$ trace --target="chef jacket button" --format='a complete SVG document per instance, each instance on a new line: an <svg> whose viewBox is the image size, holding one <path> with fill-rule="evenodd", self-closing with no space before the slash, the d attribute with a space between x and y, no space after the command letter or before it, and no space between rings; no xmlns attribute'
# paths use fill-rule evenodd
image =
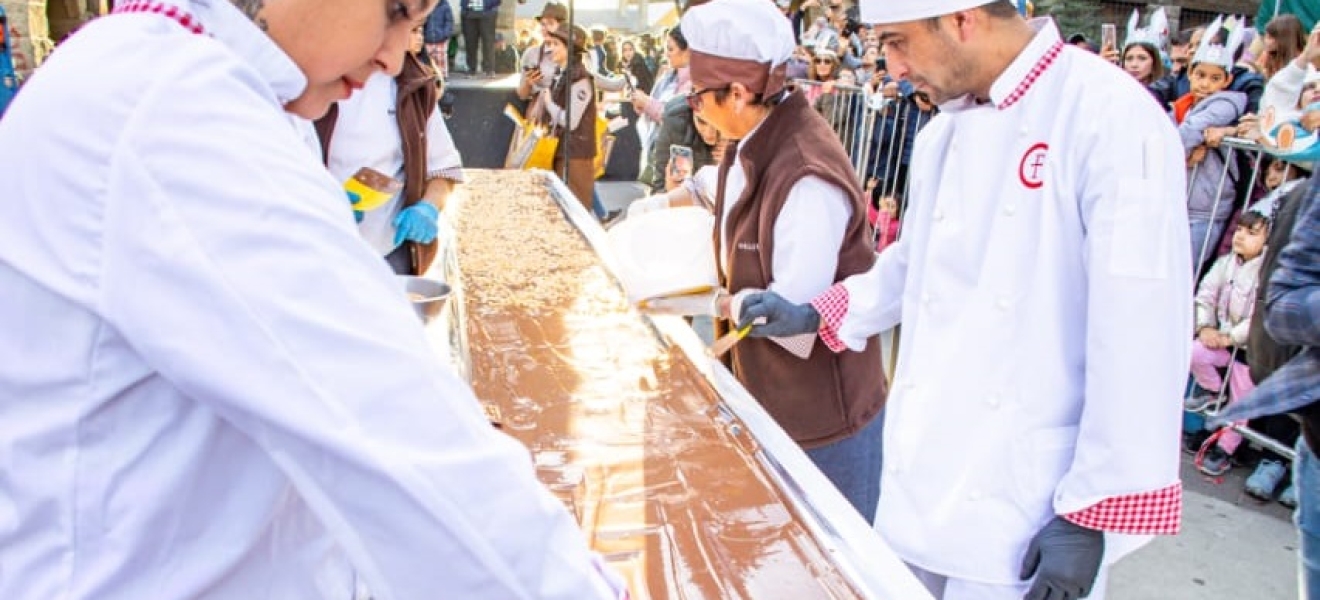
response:
<svg viewBox="0 0 1320 600"><path fill-rule="evenodd" d="M982 499L983 495L979 490L972 490L968 495L968 499L971 501L978 501Z"/></svg>
<svg viewBox="0 0 1320 600"><path fill-rule="evenodd" d="M931 302L931 297L929 294L923 293L920 299L921 303L927 305Z"/></svg>
<svg viewBox="0 0 1320 600"><path fill-rule="evenodd" d="M1006 310L1010 307L1010 303L1008 299L1004 296L1000 296L995 303L996 307L1001 310Z"/></svg>
<svg viewBox="0 0 1320 600"><path fill-rule="evenodd" d="M1001 403L1000 399L998 395L993 394L988 397L986 401L987 405L994 409L998 409L1000 407Z"/></svg>
<svg viewBox="0 0 1320 600"><path fill-rule="evenodd" d="M1025 137L1029 132L1028 128L1024 126L1024 127L1020 128L1019 132L1019 136L1021 137Z"/></svg>
<svg viewBox="0 0 1320 600"><path fill-rule="evenodd" d="M936 221L942 221L944 217L944 213L940 210L936 210L933 215L933 219Z"/></svg>
<svg viewBox="0 0 1320 600"><path fill-rule="evenodd" d="M1003 211L1005 215L1010 216L1014 215L1016 211L1016 205L1010 204L1005 206Z"/></svg>

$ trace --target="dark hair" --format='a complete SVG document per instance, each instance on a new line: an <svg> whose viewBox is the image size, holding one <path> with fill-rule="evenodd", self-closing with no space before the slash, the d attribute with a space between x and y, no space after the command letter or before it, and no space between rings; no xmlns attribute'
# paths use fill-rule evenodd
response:
<svg viewBox="0 0 1320 600"><path fill-rule="evenodd" d="M687 50L689 47L688 43L679 26L676 26L668 30L667 36L674 41L675 45L681 50Z"/></svg>
<svg viewBox="0 0 1320 600"><path fill-rule="evenodd" d="M984 5L980 7L987 15L1001 19L1018 18L1021 16L1017 8L1016 4L1011 2L995 1Z"/></svg>
<svg viewBox="0 0 1320 600"><path fill-rule="evenodd" d="M1120 60L1125 63L1127 52L1135 47L1143 49L1151 58L1152 65L1148 80L1140 83L1148 85L1163 78L1165 74L1165 67L1160 53L1153 44L1146 42L1132 42L1123 50Z"/></svg>
<svg viewBox="0 0 1320 600"><path fill-rule="evenodd" d="M1269 219L1257 211L1249 210L1240 214L1237 223L1238 227L1250 230L1261 224L1265 225L1267 232L1269 225Z"/></svg>

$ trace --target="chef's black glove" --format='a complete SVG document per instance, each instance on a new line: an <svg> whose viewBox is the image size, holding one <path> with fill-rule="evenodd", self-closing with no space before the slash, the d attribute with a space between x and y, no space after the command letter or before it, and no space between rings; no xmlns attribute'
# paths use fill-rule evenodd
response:
<svg viewBox="0 0 1320 600"><path fill-rule="evenodd" d="M748 335L760 337L784 337L807 333L814 333L818 330L820 317L815 308L809 304L799 305L789 302L774 292L768 291L750 294L742 300L739 312L738 329L742 328L748 324L754 324Z"/></svg>
<svg viewBox="0 0 1320 600"><path fill-rule="evenodd" d="M1035 535L1029 545L1021 567L1020 579L1026 580L1035 575L1036 579L1023 600L1075 600L1086 597L1090 592L1099 571L1104 549L1104 535L1102 531L1090 529L1077 525L1057 515Z"/></svg>

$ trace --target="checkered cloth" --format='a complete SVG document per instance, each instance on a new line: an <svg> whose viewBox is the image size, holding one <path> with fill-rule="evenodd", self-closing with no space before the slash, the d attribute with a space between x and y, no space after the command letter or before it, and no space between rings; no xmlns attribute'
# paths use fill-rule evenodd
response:
<svg viewBox="0 0 1320 600"><path fill-rule="evenodd" d="M1015 104L1023 97L1036 81L1053 63L1065 46L1062 42L1055 42L1046 52L1033 67L1009 96L997 106L997 110L1004 110Z"/></svg>
<svg viewBox="0 0 1320 600"><path fill-rule="evenodd" d="M158 14L175 21L193 34L204 34L205 30L201 23L194 17L179 7L150 0L138 0L119 4L112 10L112 14L145 13Z"/></svg>
<svg viewBox="0 0 1320 600"><path fill-rule="evenodd" d="M1178 482L1165 488L1153 491L1109 498L1081 511L1062 515L1067 520L1083 527L1115 533L1145 535L1175 535L1180 529L1182 498L1182 484Z"/></svg>
<svg viewBox="0 0 1320 600"><path fill-rule="evenodd" d="M816 309L820 316L820 323L819 334L821 339L830 350L837 353L845 351L847 347L838 336L838 331L847 312L849 301L849 294L845 286L841 283L837 283L811 301L811 305Z"/></svg>

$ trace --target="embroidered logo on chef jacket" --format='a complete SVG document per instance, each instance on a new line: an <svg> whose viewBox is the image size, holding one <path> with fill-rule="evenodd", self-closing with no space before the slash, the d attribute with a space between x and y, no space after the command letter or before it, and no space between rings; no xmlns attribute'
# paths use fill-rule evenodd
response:
<svg viewBox="0 0 1320 600"><path fill-rule="evenodd" d="M759 252L759 242L738 242L736 245L736 249L740 251Z"/></svg>
<svg viewBox="0 0 1320 600"><path fill-rule="evenodd" d="M590 90L579 88L575 93L575 99L580 102L586 102L589 98L591 94Z"/></svg>
<svg viewBox="0 0 1320 600"><path fill-rule="evenodd" d="M1048 145L1044 143L1035 143L1023 155L1019 164L1019 177L1022 184L1029 189L1038 189L1043 185Z"/></svg>

